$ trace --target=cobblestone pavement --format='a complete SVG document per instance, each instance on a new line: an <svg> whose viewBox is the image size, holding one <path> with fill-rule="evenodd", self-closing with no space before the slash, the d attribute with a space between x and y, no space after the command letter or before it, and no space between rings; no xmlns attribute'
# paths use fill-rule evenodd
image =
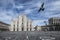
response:
<svg viewBox="0 0 60 40"><path fill-rule="evenodd" d="M58 31L28 31L30 32L26 31L28 32L23 31L17 32L12 32L8 31L10 32L0 32L0 40L60 40L60 32Z"/></svg>

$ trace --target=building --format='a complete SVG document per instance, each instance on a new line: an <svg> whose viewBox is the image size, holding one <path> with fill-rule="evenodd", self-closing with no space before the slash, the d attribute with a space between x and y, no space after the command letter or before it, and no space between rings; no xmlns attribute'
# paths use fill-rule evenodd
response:
<svg viewBox="0 0 60 40"><path fill-rule="evenodd" d="M46 26L37 26L35 27L35 31L49 31L49 26L48 25Z"/></svg>
<svg viewBox="0 0 60 40"><path fill-rule="evenodd" d="M42 27L42 31L49 31L50 30L49 25L45 25L47 26L40 26Z"/></svg>
<svg viewBox="0 0 60 40"><path fill-rule="evenodd" d="M50 18L49 21L50 29L54 31L60 31L60 18L58 17L52 17L54 18Z"/></svg>
<svg viewBox="0 0 60 40"><path fill-rule="evenodd" d="M10 25L1 21L0 22L0 31L9 31L9 27Z"/></svg>
<svg viewBox="0 0 60 40"><path fill-rule="evenodd" d="M35 31L42 31L42 27L40 26L36 26L35 29Z"/></svg>
<svg viewBox="0 0 60 40"><path fill-rule="evenodd" d="M60 25L60 18L56 17L51 18L49 20L49 24L52 25Z"/></svg>
<svg viewBox="0 0 60 40"><path fill-rule="evenodd" d="M18 18L14 19L12 19L11 24L10 31L34 31L34 26L33 28L32 20L29 20L26 15L20 15Z"/></svg>

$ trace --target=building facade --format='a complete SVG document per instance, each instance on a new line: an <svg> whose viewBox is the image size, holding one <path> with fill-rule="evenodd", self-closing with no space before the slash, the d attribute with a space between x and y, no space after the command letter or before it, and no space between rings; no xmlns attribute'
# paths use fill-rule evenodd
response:
<svg viewBox="0 0 60 40"><path fill-rule="evenodd" d="M56 17L51 18L49 20L49 24L52 25L60 25L60 18Z"/></svg>
<svg viewBox="0 0 60 40"><path fill-rule="evenodd" d="M9 31L9 27L10 25L1 21L0 22L0 31Z"/></svg>
<svg viewBox="0 0 60 40"><path fill-rule="evenodd" d="M58 17L52 17L54 18L50 18L49 21L50 29L54 31L60 31L60 18Z"/></svg>
<svg viewBox="0 0 60 40"><path fill-rule="evenodd" d="M46 26L37 26L35 27L35 31L49 31L49 29L48 25Z"/></svg>
<svg viewBox="0 0 60 40"><path fill-rule="evenodd" d="M11 31L34 31L33 24L32 25L32 20L29 20L26 15L20 15L18 18L14 19L12 19L10 30Z"/></svg>
<svg viewBox="0 0 60 40"><path fill-rule="evenodd" d="M42 31L42 27L40 26L36 26L35 29L35 31Z"/></svg>

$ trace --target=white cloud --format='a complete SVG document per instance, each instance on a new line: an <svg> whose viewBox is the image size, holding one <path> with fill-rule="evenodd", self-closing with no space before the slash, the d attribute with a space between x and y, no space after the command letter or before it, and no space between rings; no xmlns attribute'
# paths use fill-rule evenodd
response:
<svg viewBox="0 0 60 40"><path fill-rule="evenodd" d="M59 11L60 9L60 0L56 1L54 1L50 3L47 4L47 7L49 11Z"/></svg>
<svg viewBox="0 0 60 40"><path fill-rule="evenodd" d="M16 18L18 16L16 15L11 11L6 11L8 12L4 11L2 12L0 12L0 21L6 22L6 23L10 24L12 18Z"/></svg>
<svg viewBox="0 0 60 40"><path fill-rule="evenodd" d="M24 12L24 14L29 14L34 10L32 9L26 9Z"/></svg>
<svg viewBox="0 0 60 40"><path fill-rule="evenodd" d="M45 17L49 17L47 18L55 17L60 17L60 14L55 14L57 15L50 15Z"/></svg>
<svg viewBox="0 0 60 40"><path fill-rule="evenodd" d="M52 5L56 6L60 6L60 0L56 1L55 1L51 3Z"/></svg>
<svg viewBox="0 0 60 40"><path fill-rule="evenodd" d="M20 5L18 6L14 6L14 8L21 9L25 7L21 5Z"/></svg>
<svg viewBox="0 0 60 40"><path fill-rule="evenodd" d="M47 8L45 12L45 16L43 16L48 18L55 17L60 17L60 14L58 14L60 11L60 0L56 0L58 1L53 1L47 4L45 5L47 5L46 8ZM57 14L54 14L55 13Z"/></svg>
<svg viewBox="0 0 60 40"><path fill-rule="evenodd" d="M38 10L36 8L40 8L41 4L43 3L40 0L34 0L26 3L28 3L22 4L18 6L14 4L14 0L5 0L5 1L4 0L2 1L2 5L5 5L2 8L4 8L8 3L12 3L13 4L13 9L14 7L18 9L25 8L25 6L22 5L27 5L27 9L25 9L25 11L23 12L24 14L29 14L29 13L32 13L32 11ZM47 10L45 11L46 13L45 14L42 14L43 17L51 18L50 17L60 17L60 14L57 14L57 15L52 15L53 13L57 11L58 12L60 10L60 0L59 1L53 1L53 2L44 5L48 5L46 6ZM8 21L9 22L12 18L14 18L18 16L18 13L17 14L14 14L13 10L10 11L8 12L8 11L6 11L5 12L2 10L2 12L0 12L0 20L5 21L7 22ZM33 22L34 25L36 26L36 25L44 25L44 21L46 21L46 20L35 20ZM46 2L46 0L43 1ZM33 8L33 9L30 9L30 8ZM10 14L10 15L7 15L7 14ZM42 19L42 16L41 19ZM37 7L35 8L35 7ZM35 19L35 17L34 18ZM10 13L11 13L11 14ZM40 14L41 15L41 14ZM39 16L40 17L40 16ZM38 19L38 18L37 18Z"/></svg>
<svg viewBox="0 0 60 40"><path fill-rule="evenodd" d="M47 21L49 20L44 20L46 19L42 20L33 20L33 25L35 26L39 25L40 26L45 25L44 21L48 22Z"/></svg>
<svg viewBox="0 0 60 40"><path fill-rule="evenodd" d="M35 6L39 8L40 8L40 7L42 3L41 2L37 2L36 4L35 2Z"/></svg>
<svg viewBox="0 0 60 40"><path fill-rule="evenodd" d="M30 13L31 11L32 10L29 9L25 10L25 13Z"/></svg>

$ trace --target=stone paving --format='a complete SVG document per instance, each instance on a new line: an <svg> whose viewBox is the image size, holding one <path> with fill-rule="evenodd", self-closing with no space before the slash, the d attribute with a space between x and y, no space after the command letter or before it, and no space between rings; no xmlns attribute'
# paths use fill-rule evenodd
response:
<svg viewBox="0 0 60 40"><path fill-rule="evenodd" d="M9 32L0 32L0 40L60 40L60 32L58 31L29 31L25 32L25 31L16 32L12 32L8 31Z"/></svg>

